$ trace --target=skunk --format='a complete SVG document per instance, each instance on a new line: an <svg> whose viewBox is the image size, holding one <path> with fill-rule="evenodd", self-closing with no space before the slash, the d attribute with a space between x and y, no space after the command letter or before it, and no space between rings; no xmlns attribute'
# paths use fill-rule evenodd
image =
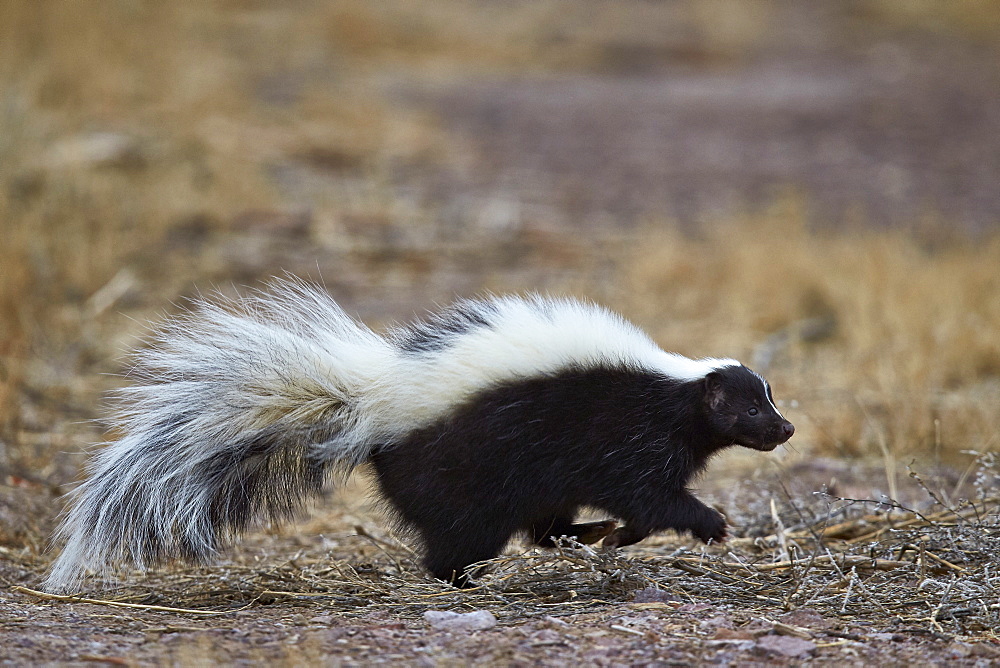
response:
<svg viewBox="0 0 1000 668"><path fill-rule="evenodd" d="M166 322L135 357L134 384L120 392L122 438L94 456L55 537L66 542L44 583L50 591L78 588L87 572L105 574L114 567L146 568L171 557L206 562L225 542L260 521L287 519L337 471L345 473L367 462L373 468L381 495L401 526L418 534L424 547L424 563L431 575L459 586L469 586L469 565L496 556L515 534L522 533L538 546L552 546L561 535L620 548L666 528L690 533L704 542L726 540L726 519L693 496L686 486L715 453L733 444L768 452L789 439L795 428L776 409L767 380L732 359L692 359L662 350L635 326L599 306L567 299L504 297L462 301L427 319L380 335L348 316L323 290L288 279L250 297L198 299L189 311ZM580 507L596 508L619 520L576 524Z"/></svg>

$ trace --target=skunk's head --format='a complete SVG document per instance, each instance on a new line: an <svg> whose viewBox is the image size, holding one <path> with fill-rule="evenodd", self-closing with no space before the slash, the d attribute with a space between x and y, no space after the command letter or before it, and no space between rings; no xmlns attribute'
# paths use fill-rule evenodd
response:
<svg viewBox="0 0 1000 668"><path fill-rule="evenodd" d="M794 434L794 426L780 414L774 404L770 387L764 378L742 365L722 366L707 374L701 382L708 418L714 432L722 440L757 450L770 451L788 440Z"/></svg>

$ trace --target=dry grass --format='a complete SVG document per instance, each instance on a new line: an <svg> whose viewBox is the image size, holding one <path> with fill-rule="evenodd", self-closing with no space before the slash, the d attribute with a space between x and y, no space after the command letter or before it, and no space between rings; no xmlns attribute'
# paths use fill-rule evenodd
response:
<svg viewBox="0 0 1000 668"><path fill-rule="evenodd" d="M905 507L892 500L869 501L821 496L794 499L776 489L748 502L742 512L764 535L734 538L723 547L692 548L690 542L665 536L625 551L595 549L570 541L555 550L533 550L510 554L485 562L489 571L472 590L444 588L421 572L413 552L393 539L377 537L360 528L357 550L365 556L348 562L328 553L301 550L292 560L266 565L230 564L207 573L194 569L175 569L147 575L130 586L104 591L100 597L53 596L19 587L19 591L41 598L185 614L201 618L274 603L333 612L345 618L389 612L393 618L416 618L429 609L490 610L503 622L576 615L612 602L638 600L637 609L670 611L690 601L724 602L757 619L773 619L790 610L807 609L837 624L833 627L807 629L775 623L775 632L819 639L826 636L860 639L837 629L870 622L873 609L879 611L877 629L947 638L953 635L994 639L1000 620L1000 582L992 567L1000 556L1000 500L994 495L1000 475L995 456L980 457L969 498L951 505L928 487L916 508Z"/></svg>
<svg viewBox="0 0 1000 668"><path fill-rule="evenodd" d="M933 35L948 37L954 35L971 36L979 40L995 42L1000 38L1000 9L995 2L988 0L959 0L955 2L939 3L929 0L861 0L852 4L852 11L861 19L868 23L882 24L888 29L917 31Z"/></svg>

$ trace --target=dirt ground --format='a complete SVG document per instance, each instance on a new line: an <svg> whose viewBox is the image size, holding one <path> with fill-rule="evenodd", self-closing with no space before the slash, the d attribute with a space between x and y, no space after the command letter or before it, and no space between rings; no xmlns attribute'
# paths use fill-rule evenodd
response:
<svg viewBox="0 0 1000 668"><path fill-rule="evenodd" d="M1000 643L987 616L960 613L965 595L955 595L940 623L934 622L936 597L919 600L917 569L899 562L886 579L863 577L854 592L835 576L818 590L834 596L809 597L813 604L788 604L794 590L813 587L796 578L746 582L751 591L736 595L731 585L744 586L712 569L725 560L754 560L752 546L774 527L774 500L791 531L796 517L787 504L808 504L809 492L835 487L847 498L878 498L884 471L830 460L777 468L742 458L723 458L703 482L701 495L727 510L738 537L730 548L710 548L708 555L686 538L658 536L625 551L608 567L581 553L569 555L570 570L530 561L544 551L510 547L512 566L499 566L481 581L486 590L458 591L424 575L405 539L388 533L383 516L373 507L364 477L356 477L296 525L252 534L210 566L194 569L181 563L135 579L129 584L83 594L104 602L48 601L18 587L34 587L43 565L33 551L3 548L0 578L11 586L0 595L0 655L5 665L108 663L118 665L205 665L226 664L321 665L392 664L419 665L645 665L736 664L797 665L808 662L835 665L899 664L985 666L1000 663ZM485 624L453 628L427 618L428 610L493 615ZM911 536L889 538L889 548L873 546L867 554L893 557ZM685 564L705 563L707 571L666 566L664 555L690 554ZM916 507L923 493L916 485L904 484L899 493ZM871 614L873 606L884 606L885 614ZM27 497L52 497L36 490ZM955 483L944 474L941 486Z"/></svg>
<svg viewBox="0 0 1000 668"><path fill-rule="evenodd" d="M772 619L748 615L718 602L641 604L595 601L591 612L527 619L507 619L490 629L474 631L435 630L421 619L407 619L382 612L350 618L325 613L320 606L275 604L204 620L189 616L152 612L109 613L107 608L82 604L49 606L20 602L3 604L4 623L3 640L5 665L76 664L148 665L354 665L386 663L404 665L596 665L601 666L735 664L798 665L806 662L825 665L913 664L917 665L990 666L1000 661L997 646L934 635L922 629L883 630L878 626L845 625L804 608ZM810 630L808 639L775 633L776 622Z"/></svg>
<svg viewBox="0 0 1000 668"><path fill-rule="evenodd" d="M633 293L635 303L658 298L658 284L624 272L618 251L654 226L674 226L697 239L704 224L738 218L784 198L805 202L807 227L825 235L855 228L904 228L930 250L949 238L988 239L1000 222L1000 29L988 4L968 2L969 12L927 19L904 4L885 2L769 2L763 19L731 6L735 25L715 16L724 3L679 3L665 15L633 2L619 18L556 2L511 11L498 30L515 35L500 47L491 28L478 26L458 41L404 11L398 25L434 34L381 36L349 11L330 32L381 60L362 74L321 48L285 48L266 26L309 27L316 2L274 11L238 1L222 20L221 50L234 60L265 59L233 105L190 112L205 146L135 124L94 142L96 121L61 124L51 106L21 111L14 92L3 112L29 148L0 171L11 211L39 215L25 242L34 278L73 275L73 262L47 262L33 235L61 236L45 203L61 196L97 230L102 211L64 174L79 170L128 180L127 191L109 190L121 222L84 253L102 256L114 243L134 243L119 267L79 270L86 278L33 294L57 312L33 336L11 442L0 442L0 665L471 665L801 665L1000 665L999 603L988 556L1000 553L996 515L970 520L967 512L898 538L873 540L867 556L889 570L870 574L857 543L823 583L810 581L811 562L793 578L733 575L741 559L775 560L787 531L807 544L822 512L817 492L877 503L888 495L909 507L938 512L968 490L976 475L928 456L920 464L955 498L930 499L896 459L856 460L857 448L808 415L808 391L800 393L804 440L766 462L739 457L717 462L702 485L706 497L723 505L736 526L734 546L702 550L686 539L664 535L610 557L580 553L540 566L516 544L482 592L461 593L431 579L369 501L364 481L354 480L294 526L257 531L206 567L173 566L88 595L102 603L50 600L32 594L52 555L47 546L65 490L77 479L86 445L103 439L99 396L117 383L102 374L121 371L109 351L134 342L134 318L153 317L195 285L250 284L282 272L319 276L348 309L375 323L405 318L431 303L487 289L581 291L596 298ZM393 120L332 140L310 124L330 117L314 91L347 90L362 76L389 108ZM819 389L813 399L848 405L873 452L890 431L873 427L888 406ZM994 416L999 364L985 344L967 400ZM436 626L424 612L489 610L496 620L477 630ZM155 210L168 222L149 235L138 225L150 181L168 180ZM925 430L921 447L938 448L941 410ZM947 409L961 378L931 388ZM997 433L985 431L961 447L990 450ZM872 505L856 504L841 518L859 522ZM55 84L40 87L50 106L63 95ZM244 171L254 175L250 185L225 191ZM766 252L752 259L773 283ZM824 366L778 367L778 377ZM365 118L367 100L343 114ZM701 293L692 312L714 304ZM798 513L819 503L807 522ZM892 359L877 367L891 377ZM978 580L962 589L966 572Z"/></svg>

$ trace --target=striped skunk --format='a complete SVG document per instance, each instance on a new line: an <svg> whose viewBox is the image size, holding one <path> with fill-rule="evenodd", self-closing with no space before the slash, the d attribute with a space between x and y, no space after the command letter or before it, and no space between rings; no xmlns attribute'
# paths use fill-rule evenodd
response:
<svg viewBox="0 0 1000 668"><path fill-rule="evenodd" d="M417 533L424 546L424 565L436 577L463 587L469 585L468 565L496 556L514 534L523 533L537 546L552 546L560 535L620 548L666 528L690 533L704 542L726 540L726 519L693 496L686 486L715 453L733 444L768 452L789 439L795 430L776 410L768 382L733 359L691 359L661 350L635 326L600 307L566 299L502 297L460 302L426 320L378 334L348 316L326 293L295 281L281 281L265 292L239 300L203 299L158 330L148 348L136 354L135 384L121 391L123 437L95 455L56 536L66 544L44 583L49 590L65 591L79 586L87 572L126 567L145 568L172 557L205 562L225 542L259 521L285 519L322 488L330 473L371 464L381 493L400 525ZM624 522L574 523L579 508L592 507Z"/></svg>

